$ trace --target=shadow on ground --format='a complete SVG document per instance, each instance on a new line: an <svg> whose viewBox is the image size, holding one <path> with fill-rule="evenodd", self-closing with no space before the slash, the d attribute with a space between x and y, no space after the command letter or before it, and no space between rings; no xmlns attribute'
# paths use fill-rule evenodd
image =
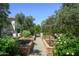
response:
<svg viewBox="0 0 79 59"><path fill-rule="evenodd" d="M37 50L33 50L32 55L41 55L41 51Z"/></svg>

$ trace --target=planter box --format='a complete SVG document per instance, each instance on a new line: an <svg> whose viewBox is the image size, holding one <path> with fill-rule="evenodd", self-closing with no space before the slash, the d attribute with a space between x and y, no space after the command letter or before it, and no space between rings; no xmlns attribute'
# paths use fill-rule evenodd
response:
<svg viewBox="0 0 79 59"><path fill-rule="evenodd" d="M45 39L43 39L43 42L47 51L47 55L50 56L54 55L53 54L53 47L49 45Z"/></svg>
<svg viewBox="0 0 79 59"><path fill-rule="evenodd" d="M33 50L33 44L34 46L33 41L34 40L29 40L28 38L27 40L21 39L23 40L19 40L19 48L20 54L26 56L24 55L29 55Z"/></svg>

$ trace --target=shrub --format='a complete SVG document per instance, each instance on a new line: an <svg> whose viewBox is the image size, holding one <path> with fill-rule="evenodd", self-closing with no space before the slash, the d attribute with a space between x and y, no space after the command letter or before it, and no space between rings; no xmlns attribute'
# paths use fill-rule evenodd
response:
<svg viewBox="0 0 79 59"><path fill-rule="evenodd" d="M5 36L7 37L0 38L0 52L7 53L10 55L17 55L18 51L18 46L15 39L11 38L13 37Z"/></svg>
<svg viewBox="0 0 79 59"><path fill-rule="evenodd" d="M31 33L30 31L24 30L22 32L22 36L27 37L29 37Z"/></svg>
<svg viewBox="0 0 79 59"><path fill-rule="evenodd" d="M57 39L54 51L54 55L64 56L62 55L67 56L79 55L79 42L78 38L70 34L64 34Z"/></svg>

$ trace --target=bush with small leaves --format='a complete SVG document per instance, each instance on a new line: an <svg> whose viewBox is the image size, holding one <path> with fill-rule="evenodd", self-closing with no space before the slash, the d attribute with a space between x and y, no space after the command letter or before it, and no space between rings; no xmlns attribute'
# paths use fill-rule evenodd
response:
<svg viewBox="0 0 79 59"><path fill-rule="evenodd" d="M31 32L26 30L23 30L22 32L22 36L25 37L29 37L31 34Z"/></svg>
<svg viewBox="0 0 79 59"><path fill-rule="evenodd" d="M0 52L7 53L10 55L17 55L18 53L18 45L15 39L11 37L7 36L6 37L0 38Z"/></svg>
<svg viewBox="0 0 79 59"><path fill-rule="evenodd" d="M63 56L68 56L79 55L79 38L76 37L68 33L69 34L64 34L61 36L59 36L61 37L57 39L54 51L54 55Z"/></svg>

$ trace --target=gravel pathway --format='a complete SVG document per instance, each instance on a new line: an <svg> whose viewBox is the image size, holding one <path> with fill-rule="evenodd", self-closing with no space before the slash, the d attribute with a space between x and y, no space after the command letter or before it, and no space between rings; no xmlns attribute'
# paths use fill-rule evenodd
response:
<svg viewBox="0 0 79 59"><path fill-rule="evenodd" d="M29 55L32 56L46 56L47 55L46 50L43 43L42 39L39 37L38 36L34 42L35 43L34 46L33 53Z"/></svg>

